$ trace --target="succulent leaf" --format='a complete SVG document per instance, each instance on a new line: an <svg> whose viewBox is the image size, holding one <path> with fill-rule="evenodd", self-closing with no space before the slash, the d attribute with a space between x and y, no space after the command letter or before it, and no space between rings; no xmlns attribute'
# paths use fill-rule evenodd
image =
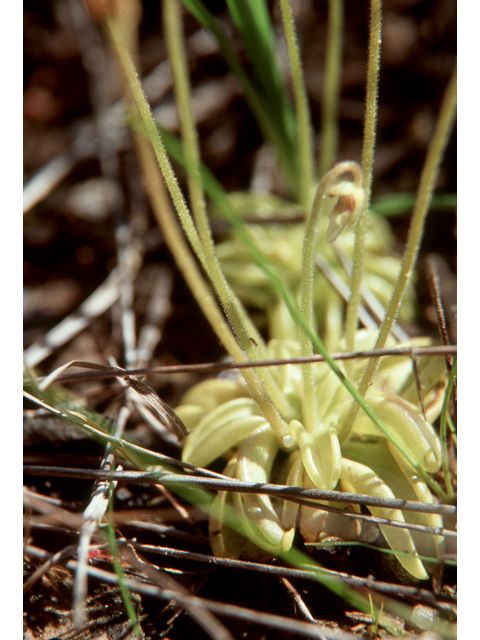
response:
<svg viewBox="0 0 480 640"><path fill-rule="evenodd" d="M212 503L209 513L209 537L212 550L215 556L222 557L238 558L241 556L245 546L245 537L238 531L233 528L228 526L228 517L227 510L229 506L233 511L233 497L231 492L223 491L219 491ZM227 464L223 472L225 476L234 477L236 462L236 455L234 455ZM240 527L240 518L238 518L238 527Z"/></svg>
<svg viewBox="0 0 480 640"><path fill-rule="evenodd" d="M323 490L330 490L334 488L338 481L340 475L341 463L341 453L340 446L337 435L333 429L326 428L322 425L313 433L308 432L300 421L296 420L292 420L289 424L289 428L292 436L298 444L301 454L302 461L305 469L310 479L317 488Z"/></svg>
<svg viewBox="0 0 480 640"><path fill-rule="evenodd" d="M296 526L296 522L300 506L300 505L286 500L283 504L281 519L282 525L287 535L291 532L290 535L293 543L293 538ZM286 479L287 486L302 486L304 471L302 460L299 451L294 451L289 457L290 469Z"/></svg>
<svg viewBox="0 0 480 640"><path fill-rule="evenodd" d="M382 480L367 466L354 461L342 458L341 484L342 489L348 492L364 494L381 498L395 498L394 494L387 484ZM382 532L401 565L413 576L421 580L427 579L428 575L422 562L419 557L412 537L409 531L387 525L379 525ZM372 515L400 522L405 522L404 516L400 510L375 507L369 507Z"/></svg>
<svg viewBox="0 0 480 640"><path fill-rule="evenodd" d="M441 464L441 453L439 440L433 428L423 417L417 407L405 401L395 394L386 391L384 396L370 394L368 398L369 404L378 416L389 429L393 436L402 444L412 457L422 468L431 473L437 471ZM367 416L362 413L357 417L350 437L382 437L383 435ZM348 409L348 402L339 411L339 415L344 415Z"/></svg>
<svg viewBox="0 0 480 640"><path fill-rule="evenodd" d="M268 423L264 423L246 438L239 450L237 458L236 476L240 481L263 484L268 482L272 466L279 447L278 439ZM269 496L254 493L252 494L242 494L241 498L244 505L246 515L258 529L261 535L265 537L269 544L281 550L285 531Z"/></svg>
<svg viewBox="0 0 480 640"><path fill-rule="evenodd" d="M206 466L231 448L239 444L254 430L266 420L261 416L259 406L251 398L240 398L221 405L216 409L205 416L197 427L190 432L186 439L182 455L183 461L198 466Z"/></svg>
<svg viewBox="0 0 480 640"><path fill-rule="evenodd" d="M197 405L202 407L208 412L213 410L228 401L241 397L250 397L248 390L241 378L235 380L224 378L213 378L201 382L193 386L181 399L180 406L185 405Z"/></svg>

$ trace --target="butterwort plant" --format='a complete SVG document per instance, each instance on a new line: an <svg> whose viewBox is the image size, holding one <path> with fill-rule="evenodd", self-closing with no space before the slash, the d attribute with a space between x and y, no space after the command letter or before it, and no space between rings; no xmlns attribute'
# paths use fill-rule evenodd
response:
<svg viewBox="0 0 480 640"><path fill-rule="evenodd" d="M213 379L199 384L188 392L176 411L190 431L183 451L183 461L204 467L225 455L230 457L223 472L245 482L268 483L276 473L286 484L323 489L337 489L386 498L400 497L428 502L435 500L428 486L408 460L413 460L426 474L437 471L441 464L440 442L431 425L422 414L413 372L406 358L394 358L393 362L385 361L375 377L375 382L369 393L369 404L389 431L383 432L364 414L348 425L345 419L350 407L349 394L338 375L325 363L283 366L276 369L273 376L283 400L281 414L288 427L288 435L276 434L271 424L265 420L242 380ZM326 535L338 534L355 538L361 536L357 526L344 527L326 511L290 504L279 507L267 496L252 494L234 494L230 499L242 515L246 536L258 546L273 553L287 551L292 545L297 519L305 541L316 542ZM321 216L322 205L330 204L328 240L333 242L347 224L352 222L364 199L360 166L347 162L336 165L322 181L312 212L312 219ZM408 530L381 525L382 532L403 567L416 578L426 579L427 573L418 555L417 545L424 556L437 557L442 551L442 535L411 534ZM431 421L440 414L445 366L437 359L425 358L419 365L422 388L428 402L426 413ZM223 513L229 497L221 492L214 502L210 530L213 550L219 555L234 555L244 550L238 539L225 531ZM307 224L304 243L301 290L301 309L307 324L312 322L313 282L311 265L316 236L315 228ZM285 359L311 355L313 346L308 338L297 340L293 337L270 340L266 348L268 358ZM375 332L361 329L355 336L355 350L366 350L374 344ZM411 521L440 529L442 525L440 515L415 514ZM404 523L404 517L400 510L372 508L373 515ZM357 363L349 372L350 381L360 382L362 367ZM401 346L426 345L429 341L418 337ZM389 438L388 434L402 444L403 454ZM284 459L280 468L274 468L279 458ZM341 180L347 174L355 176L353 180ZM345 344L338 344L336 351L345 350ZM391 337L388 347L399 344Z"/></svg>
<svg viewBox="0 0 480 640"><path fill-rule="evenodd" d="M433 476L441 467L444 446L432 425L442 409L446 377L443 361L431 356L419 358L415 377L408 357L371 358L366 365L354 361L339 365L329 351L428 345L428 338L398 339L391 334L410 283L436 176L455 113L456 75L450 80L423 169L405 250L392 289L382 302L386 312L378 328L357 329L365 265L375 264L376 255L369 242L369 217L375 141L381 25L381 1L372 0L362 167L354 161L331 163L315 185L307 98L289 0L280 1L294 92L294 110L286 106L282 117L268 119L271 100L255 92L228 46L228 42L201 2L184 2L215 34L223 53L244 84L245 91L270 144L277 145L281 165L294 161L292 194L306 216L294 269L284 278L280 261L275 258L275 228L268 247L258 232L249 230L225 193L220 196L223 209L273 304L267 316L269 339L266 343L239 296L250 303L248 277L242 291L227 279L229 256L219 259L208 219L197 133L193 118L179 3L175 0L165 0L162 6L167 46L173 75L181 129L191 210L178 184L157 125L154 121L114 15L106 23L130 96L131 116L147 187L155 214L179 267L205 315L233 360L238 363L321 354L325 362L273 367L242 368L236 379L210 379L189 390L176 411L189 431L183 447L182 460L203 467L223 460L225 475L253 483L279 481L295 486L340 490L387 498L414 499L429 503L451 496L449 487L443 488ZM276 502L266 495L218 493L210 510L210 532L213 550L219 555L237 555L259 549L273 555L290 550L297 528L306 541L316 541L329 534L354 540L362 535L355 518L345 521L323 509ZM435 558L442 553L441 516L429 514L404 515L399 509L369 507L372 514L385 520L379 525L386 541L405 570L417 580L429 576L420 555ZM346 311L339 314L337 304L317 286L316 260L323 257L324 247L340 244L353 227L352 272ZM239 31L264 43L261 52L269 52L271 28L264 2L227 2ZM263 54L261 73L274 93L279 89L274 57ZM431 527L429 533L412 532L400 526L406 520ZM232 507L240 520L241 538L227 527ZM330 39L334 43L339 29L337 22ZM178 220L188 240L188 246L179 228ZM282 228L277 241L285 241ZM292 139L297 145L289 156ZM330 99L336 92L332 82Z"/></svg>

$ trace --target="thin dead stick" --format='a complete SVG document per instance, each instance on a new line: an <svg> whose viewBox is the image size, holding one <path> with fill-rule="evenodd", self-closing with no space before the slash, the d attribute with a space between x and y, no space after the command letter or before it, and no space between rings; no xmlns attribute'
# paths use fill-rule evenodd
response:
<svg viewBox="0 0 480 640"><path fill-rule="evenodd" d="M163 525L152 522L146 522L139 520L132 520L128 522L129 527L144 531L148 531L159 534L163 537L167 536L179 539L206 547L210 547L210 543L207 538L198 534L193 534L186 531L179 530L172 526ZM196 514L195 520L197 523L201 520L205 520L205 513L198 510ZM119 527L125 524L125 522L118 522ZM118 519L118 515L115 515L114 517L116 524ZM193 515L196 512L190 511Z"/></svg>
<svg viewBox="0 0 480 640"><path fill-rule="evenodd" d="M382 593L412 598L441 609L449 607L438 600L431 591L417 587L389 583L375 580L371 578L364 578L341 572L334 571L323 567L298 569L249 561L218 557L166 547L153 545L145 545L134 541L134 547L145 552L164 555L169 557L207 563L211 565L243 570L260 572L290 579L300 579L315 580L319 572L337 578L351 587L369 588ZM456 602L455 596L448 597L442 593L442 598L446 601Z"/></svg>
<svg viewBox="0 0 480 640"><path fill-rule="evenodd" d="M456 603L456 597L452 594L442 593L441 597L424 588L378 581L370 577L365 578L320 567L315 567L299 569L250 561L225 558L163 546L144 544L137 542L131 542L133 546L140 551L151 554L159 554L166 557L203 563L208 565L240 570L252 571L290 579L317 580L318 573L336 578L349 586L357 588L367 588L388 595L404 597L445 611L451 611L451 603ZM92 549L100 548L105 545L94 545ZM442 559L439 559L439 566L443 566Z"/></svg>
<svg viewBox="0 0 480 640"><path fill-rule="evenodd" d="M125 365L129 368L136 366L136 343L135 314L133 309L134 293L134 282L141 265L136 263L142 263L143 245L132 238L130 227L125 217L121 212L117 210L115 218L115 236L118 266L120 271L120 317Z"/></svg>
<svg viewBox="0 0 480 640"><path fill-rule="evenodd" d="M200 600L192 604L190 600L192 597L190 593L171 576L167 574L154 565L139 557L133 546L127 543L121 550L121 557L138 570L140 574L145 576L162 589L169 589L182 595L184 599L184 607L189 616L214 640L235 640L230 633L212 614L206 606Z"/></svg>
<svg viewBox="0 0 480 640"><path fill-rule="evenodd" d="M23 207L24 213L26 213L49 195L58 184L69 175L75 165L75 159L71 153L64 153L51 160L40 169L30 180L25 186L23 192Z"/></svg>
<svg viewBox="0 0 480 640"><path fill-rule="evenodd" d="M229 482L184 476L165 475L161 479L157 477L157 482L173 488L177 486L197 487L241 493L265 494L312 508L335 513L343 517L361 520L379 525L387 525L391 527L405 529L433 535L456 538L457 532L439 527L433 527L398 521L365 514L354 513L333 507L305 497L301 494L316 490L304 490L295 487L298 493L292 492L292 488L273 485L260 485L244 483L233 481ZM431 512L431 508L446 507L448 505L430 505L426 503L410 503L399 500L391 500L359 495L323 491L319 493L334 495L330 500L350 504L363 504L367 506L375 506L385 508L392 508L392 504L396 504L395 508L410 511ZM326 500L324 495L321 499Z"/></svg>
<svg viewBox="0 0 480 640"><path fill-rule="evenodd" d="M52 534L58 534L71 536L75 536L78 534L78 530L73 530L69 528L56 525L46 522L42 522L41 519L36 516L23 516L23 522L31 528L46 531ZM75 545L75 549L78 547Z"/></svg>
<svg viewBox="0 0 480 640"><path fill-rule="evenodd" d="M401 510L453 516L457 515L457 508L451 505L433 504L406 500L381 498L359 494L345 493L337 491L329 491L273 484L251 484L216 474L216 478L209 478L194 476L174 476L167 474L159 477L158 472L125 471L115 471L107 475L111 479L121 483L139 482L149 484L163 483L168 484L170 480L175 484L198 486L207 489L248 493L259 493L287 500L304 499L309 506L325 507L312 502L320 500ZM59 467L24 465L24 475L60 477L73 477L81 479L91 479L106 478L107 474L96 469L90 470ZM184 465L190 469L196 469L190 465Z"/></svg>
<svg viewBox="0 0 480 640"><path fill-rule="evenodd" d="M333 507L327 504L320 504L316 501L291 496L283 498L284 499L302 505L337 514L343 517L375 524L380 525L387 525L390 527L403 529L438 536L456 538L458 533L441 527L436 527L421 525L370 515L356 513ZM244 493L265 493L253 485L249 485L247 490L240 490L240 488L231 486L226 490ZM169 486L188 486L190 478L180 477L167 481ZM195 483L195 486L204 486L203 479L199 484ZM184 478L188 482L183 482Z"/></svg>
<svg viewBox="0 0 480 640"><path fill-rule="evenodd" d="M134 283L143 262L144 248L144 240L134 236L131 227L124 212L123 208L116 207L114 212L115 226L115 239L117 258L120 277L120 323L122 336L125 365L129 368L138 366L137 359L135 320L135 313L133 308L134 298ZM105 166L104 173L109 170L111 181L113 178L113 167L110 167L111 162L103 162ZM118 158L115 157L114 166L118 169Z"/></svg>
<svg viewBox="0 0 480 640"><path fill-rule="evenodd" d="M172 515L172 509L167 511L160 509L150 510L140 509L131 511L133 510L127 510L123 512L115 512L113 515L113 521L116 527L126 526L130 529L153 532L163 538L168 537L194 543L209 548L210 544L207 538L198 534L193 534L177 529L173 526L163 525L153 522L131 519L137 517L139 511L143 517L147 513L149 518L153 518L158 517L170 522ZM76 537L80 531L42 521L41 516L24 516L23 521L28 527L52 534L58 534ZM197 522L205 520L205 513L198 510L194 521Z"/></svg>
<svg viewBox="0 0 480 640"><path fill-rule="evenodd" d="M40 499L41 501L58 507L62 508L67 505L59 499L44 495L31 491L25 486L23 488L23 493L24 497L36 499Z"/></svg>
<svg viewBox="0 0 480 640"><path fill-rule="evenodd" d="M106 379L114 377L125 377L131 375L142 375L189 373L214 373L229 370L260 367L281 366L292 364L303 364L309 362L325 362L325 357L318 355L286 359L277 359L236 363L207 363L180 365L168 365L152 368L125 370L108 369L104 364L102 370L94 373L76 373L59 376L57 381L63 383L85 380ZM402 347L390 349L382 349L357 352L333 353L330 357L335 360L346 360L396 356L418 356L422 355L443 356L447 354L457 355L457 345L448 346ZM100 369L94 362L76 361L69 366L77 366L83 368ZM43 379L38 377L37 382Z"/></svg>
<svg viewBox="0 0 480 640"><path fill-rule="evenodd" d="M283 585L284 585L291 596L296 606L306 621L317 624L317 622L309 610L304 601L301 597L299 593L292 584L286 577L281 577L280 580ZM325 638L322 633L320 637Z"/></svg>
<svg viewBox="0 0 480 640"><path fill-rule="evenodd" d="M249 623L261 624L273 628L307 637L319 638L317 626L312 624L277 615L265 613L239 606L221 603L210 600L189 595L188 598L170 589L162 589L157 586L124 577L123 582L130 591L165 600L174 600L181 605L198 605L202 604L213 613L245 621ZM89 576L107 584L119 585L119 581L116 574L97 568L89 566L88 571ZM338 630L332 631L323 630L326 640L358 640L358 636ZM51 554L41 549L31 546L27 546L24 551L31 557L49 558ZM69 569L74 570L77 563L71 559L65 566Z"/></svg>

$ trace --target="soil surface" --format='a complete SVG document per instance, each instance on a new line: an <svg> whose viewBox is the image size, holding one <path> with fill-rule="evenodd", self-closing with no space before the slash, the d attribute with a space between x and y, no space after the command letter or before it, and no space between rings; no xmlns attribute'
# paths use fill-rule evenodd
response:
<svg viewBox="0 0 480 640"><path fill-rule="evenodd" d="M124 323L133 323L133 333L144 338L151 319L158 332L141 366L214 362L225 356L218 340L203 317L175 265L152 215L130 134L110 108L122 97L114 60L98 25L86 13L81 0L24 0L24 168L26 189L39 174L43 176L41 197L31 200L24 221L24 348L45 347L45 335L71 314L82 317L86 309L79 306L109 278L127 251L132 284L122 302L109 305L86 321L83 329L50 348L33 363L38 376L72 360L131 367ZM369 637L390 636L393 628L371 626L373 621L315 582L209 563L208 525L203 515L188 503L150 484L119 484L114 499L114 519L117 537L201 556L145 551L140 554L189 592L207 599L300 621L319 620L326 637L336 629ZM426 151L456 57L456 4L450 0L390 0L385 3L379 114L373 201L388 193L416 192ZM203 160L228 191L249 189L263 144L261 133L223 58L190 15L185 13L185 30ZM89 578L88 625L75 632L71 618L75 550L36 579L25 594L25 638L134 638L119 590L98 577ZM42 475L25 474L27 498L25 536L27 547L54 554L77 543L82 514L91 499L93 479L55 477L47 472ZM361 159L369 3L347 1L340 110L340 159ZM424 260L429 253L438 254L450 338L456 342L454 318L456 256L455 209L440 206L430 211L417 270L420 310L412 333L437 334L435 314L426 283ZM27 403L25 417L25 464L98 470L105 449ZM142 78L157 72L153 108L162 125L178 134L178 122L165 58L166 54L159 2L142 2L139 30L138 64ZM318 147L328 2L303 0L294 4L317 147ZM143 594L131 596L145 638L208 638L200 623L173 602ZM380 559L377 551L355 547L313 552L303 548L324 566L356 577L373 577L400 589L405 586ZM119 381L108 379L67 385L85 405L116 421L126 393ZM179 445L166 430L154 431L134 409L125 426L125 436L146 447L178 459ZM302 633L273 627L271 622L218 615L235 639L293 638ZM153 376L147 380L166 404L173 407L190 386L205 377L198 373ZM427 593L450 606L455 592L455 573L448 567L418 587L424 595L402 597L410 604L424 604ZM438 178L437 193L456 194L456 153L454 130ZM239 54L245 58L223 1L204 2L222 22ZM407 236L409 211L389 218L400 250ZM90 554L90 566L112 573L112 555L103 550ZM26 550L25 581L45 562L45 557ZM277 194L286 195L281 175L273 168L269 177ZM281 21L277 2L267 2L280 37ZM126 576L139 576L139 568L123 559ZM121 241L125 229L129 229L129 243ZM49 498L40 506L32 496ZM407 633L418 634L420 629L406 626ZM271 566L283 566L280 560L266 561ZM184 173L176 166L183 187Z"/></svg>

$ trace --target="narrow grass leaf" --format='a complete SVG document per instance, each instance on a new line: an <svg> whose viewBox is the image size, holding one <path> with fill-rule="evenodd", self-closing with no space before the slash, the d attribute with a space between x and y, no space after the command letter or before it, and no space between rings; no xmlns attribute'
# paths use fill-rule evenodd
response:
<svg viewBox="0 0 480 640"><path fill-rule="evenodd" d="M298 183L299 172L297 161L297 153L295 141L295 119L293 111L286 98L284 92L278 90L275 78L278 73L270 69L268 73L272 79L267 81L268 93L262 86L260 82L254 83L242 65L228 38L216 19L208 10L200 0L182 0L183 4L198 21L204 27L211 32L217 41L220 50L227 63L240 82L245 96L266 139L276 151L284 171L285 178L291 189L295 194ZM262 36L263 40L268 42L266 35L265 19L258 19L258 9L251 19L257 21L258 37ZM247 36L246 48L252 48L251 40L252 36ZM259 77L267 74L264 62ZM252 64L255 64L255 59L259 52L254 50ZM276 67L276 61L269 56L271 62ZM263 52L263 57L268 56L268 50ZM244 3L238 3L241 11L246 11L240 6ZM258 46L263 46L261 40Z"/></svg>

